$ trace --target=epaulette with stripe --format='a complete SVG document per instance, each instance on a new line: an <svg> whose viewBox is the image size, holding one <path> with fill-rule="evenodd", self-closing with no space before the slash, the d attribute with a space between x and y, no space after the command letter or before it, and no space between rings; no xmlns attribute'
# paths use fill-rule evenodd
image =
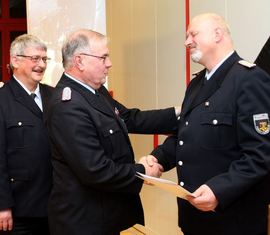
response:
<svg viewBox="0 0 270 235"><path fill-rule="evenodd" d="M251 68L255 67L257 65L255 64L244 60L240 60L239 62L238 60L238 63L246 67Z"/></svg>

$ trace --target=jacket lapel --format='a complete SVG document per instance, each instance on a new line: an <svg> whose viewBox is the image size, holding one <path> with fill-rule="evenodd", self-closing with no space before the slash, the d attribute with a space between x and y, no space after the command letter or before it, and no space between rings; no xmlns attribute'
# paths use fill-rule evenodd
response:
<svg viewBox="0 0 270 235"><path fill-rule="evenodd" d="M187 92L187 96L184 101L182 114L186 114L199 105L204 102L216 92L220 87L227 76L234 63L240 59L240 58L235 51L216 71L212 76L209 81L204 82L205 70L205 69L200 72L198 76L193 79L196 79L193 84L189 87Z"/></svg>
<svg viewBox="0 0 270 235"><path fill-rule="evenodd" d="M100 95L104 100L104 101L108 106L114 115L115 118L122 128L126 133L128 136L128 130L126 125L123 119L121 119L119 111L118 112L117 107L114 106L114 101L108 91L103 85L99 90L100 94Z"/></svg>
<svg viewBox="0 0 270 235"><path fill-rule="evenodd" d="M47 113L48 109L48 106L49 100L52 94L54 88L48 85L45 85L40 83L39 85L40 89L40 92L42 99L43 114Z"/></svg>
<svg viewBox="0 0 270 235"><path fill-rule="evenodd" d="M12 92L16 101L20 103L32 112L33 114L42 119L42 112L35 102L20 85L14 78L11 78L9 85Z"/></svg>

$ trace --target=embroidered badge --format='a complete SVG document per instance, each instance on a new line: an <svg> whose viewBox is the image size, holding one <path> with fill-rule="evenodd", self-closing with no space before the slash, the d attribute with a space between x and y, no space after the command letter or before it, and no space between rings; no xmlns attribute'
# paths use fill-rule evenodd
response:
<svg viewBox="0 0 270 235"><path fill-rule="evenodd" d="M263 113L261 114L257 114L253 115L254 126L256 131L260 134L265 135L269 133L269 128L270 130L269 123L269 118L267 113Z"/></svg>
<svg viewBox="0 0 270 235"><path fill-rule="evenodd" d="M62 101L66 101L71 100L71 89L69 87L65 87L63 90L62 95Z"/></svg>

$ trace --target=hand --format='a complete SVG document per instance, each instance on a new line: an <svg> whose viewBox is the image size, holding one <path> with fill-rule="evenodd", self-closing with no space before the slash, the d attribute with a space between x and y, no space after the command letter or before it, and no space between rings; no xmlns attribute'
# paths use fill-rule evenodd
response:
<svg viewBox="0 0 270 235"><path fill-rule="evenodd" d="M0 231L3 230L3 231L12 230L13 226L12 212L11 209L6 209L8 210L4 210L0 211Z"/></svg>
<svg viewBox="0 0 270 235"><path fill-rule="evenodd" d="M152 155L146 155L148 156L144 156L147 164L149 164L147 165L151 167L156 163L158 163L158 160L156 159L157 158ZM163 172L163 168L162 166L162 170Z"/></svg>
<svg viewBox="0 0 270 235"><path fill-rule="evenodd" d="M205 185L200 186L192 195L195 197L189 196L188 195L187 199L193 206L202 211L214 211L218 204L218 202L213 192L208 186L204 184Z"/></svg>
<svg viewBox="0 0 270 235"><path fill-rule="evenodd" d="M140 163L145 166L145 174L150 176L159 177L161 176L163 171L163 167L159 164L158 165L157 160L154 156L150 155L147 155L149 156L145 156L140 159L139 162Z"/></svg>
<svg viewBox="0 0 270 235"><path fill-rule="evenodd" d="M181 108L182 107L178 106L173 107L175 108L175 113L176 117L179 117L181 112Z"/></svg>

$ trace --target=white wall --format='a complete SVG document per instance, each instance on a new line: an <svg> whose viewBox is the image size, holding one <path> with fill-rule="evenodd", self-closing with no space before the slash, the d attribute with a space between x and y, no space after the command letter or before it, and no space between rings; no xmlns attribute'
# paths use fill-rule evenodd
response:
<svg viewBox="0 0 270 235"><path fill-rule="evenodd" d="M64 39L67 34L72 31L81 28L87 28L95 30L106 35L105 0L44 0L27 0L27 19L28 33L32 34L37 36L47 43L48 49L48 56L53 59L48 64L46 72L43 81L48 84L55 85L59 79L63 71L61 53L61 47Z"/></svg>
<svg viewBox="0 0 270 235"><path fill-rule="evenodd" d="M184 1L174 0L165 1L163 0L107 0L107 31L110 38L110 53L113 65L110 73L109 88L113 90L115 98L121 101L128 107L138 107L142 109L164 108L165 107L179 105L184 94L185 86L185 49L184 47L185 31L183 27L184 23ZM158 189L148 186L144 186L141 194L145 212L146 226L159 234L174 235L181 234L180 230L177 225L177 216L176 198L169 194ZM137 159L143 155L149 153L153 147L153 136L131 135L132 142ZM176 175L174 171L165 174L165 176L176 181Z"/></svg>

